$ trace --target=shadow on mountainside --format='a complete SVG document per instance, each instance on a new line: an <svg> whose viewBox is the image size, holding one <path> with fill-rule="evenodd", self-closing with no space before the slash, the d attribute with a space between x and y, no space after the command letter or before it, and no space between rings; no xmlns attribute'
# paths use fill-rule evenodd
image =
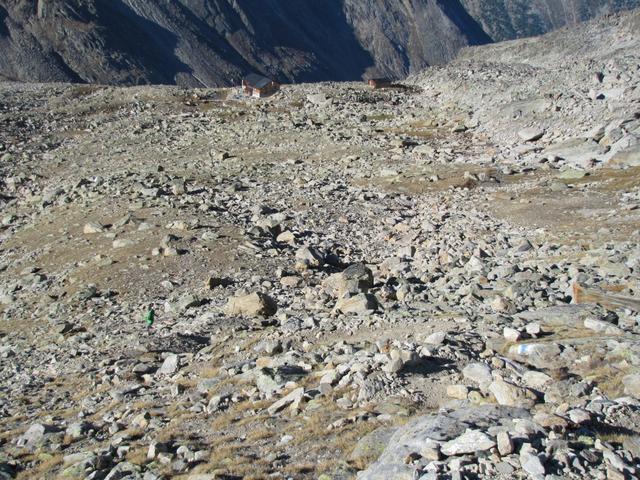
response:
<svg viewBox="0 0 640 480"><path fill-rule="evenodd" d="M9 36L9 31L5 23L7 20L8 14L6 10L0 5L0 36Z"/></svg>
<svg viewBox="0 0 640 480"><path fill-rule="evenodd" d="M255 44L260 45L272 55L281 57L285 63L286 56L298 51L301 57L292 59L300 61L300 65L291 65L288 70L298 69L295 81L302 82L337 80L360 80L365 71L375 63L370 53L363 48L347 18L341 2L334 0L319 2L311 1L282 2L275 0L248 0L244 6L249 25L244 25L253 31ZM305 59L316 58L315 65L303 64ZM246 58L251 56L251 52L239 49L239 53ZM287 80L293 80L290 75L285 75Z"/></svg>
<svg viewBox="0 0 640 480"><path fill-rule="evenodd" d="M175 84L176 75L181 73L191 75L192 71L191 67L180 60L175 52L179 39L174 33L151 21L141 16L121 0L111 0L107 2L96 2L97 15L101 24L109 27L103 32L106 43L106 47L120 53L116 58L112 58L113 66L119 69L127 69L131 62L139 65L143 71L142 76L136 79L131 83L144 83Z"/></svg>
<svg viewBox="0 0 640 480"><path fill-rule="evenodd" d="M458 28L466 37L469 41L470 45L481 45L493 42L492 38L488 35L477 21L468 13L467 9L463 6L459 0L438 0L442 10L447 16Z"/></svg>

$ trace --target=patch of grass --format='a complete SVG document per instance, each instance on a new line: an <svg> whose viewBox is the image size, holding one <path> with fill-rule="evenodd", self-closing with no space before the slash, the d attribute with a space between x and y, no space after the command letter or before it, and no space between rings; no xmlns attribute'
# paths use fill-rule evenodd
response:
<svg viewBox="0 0 640 480"><path fill-rule="evenodd" d="M243 414L249 410L260 410L271 404L267 401L258 402L244 401L236 404L232 404L228 410L220 414L211 422L210 427L215 431L222 431L229 427L232 423L238 426L241 426L258 421L264 416L260 415L245 415Z"/></svg>
<svg viewBox="0 0 640 480"><path fill-rule="evenodd" d="M281 470L285 473L292 475L297 475L308 474L316 472L316 465L308 463L304 464L291 464L286 466Z"/></svg>
<svg viewBox="0 0 640 480"><path fill-rule="evenodd" d="M603 442L607 442L613 444L623 444L625 440L634 436L636 436L632 433L614 432L602 432L595 435Z"/></svg>
<svg viewBox="0 0 640 480"><path fill-rule="evenodd" d="M380 426L374 422L366 421L362 421L349 425L342 430L339 435L336 435L332 444L333 448L342 452L343 456L348 456L353 450L359 440Z"/></svg>
<svg viewBox="0 0 640 480"><path fill-rule="evenodd" d="M604 364L597 368L590 369L588 372L584 372L583 378L593 381L601 391L610 397L615 398L624 395L624 386L621 379L629 372L615 368L612 365Z"/></svg>
<svg viewBox="0 0 640 480"><path fill-rule="evenodd" d="M43 454L31 456L31 461L36 461L40 460L40 462L36 464L34 468L28 469L18 473L15 480L24 480L43 479L54 478L53 472L63 464L63 454L59 453L53 454ZM27 457L22 460L29 460Z"/></svg>
<svg viewBox="0 0 640 480"><path fill-rule="evenodd" d="M271 464L266 460L251 454L247 451L247 446L243 443L233 443L232 438L226 437L225 442L221 442L212 448L212 452L208 462L197 467L192 473L210 473L234 475L246 479L250 478L259 479L266 479L271 470Z"/></svg>
<svg viewBox="0 0 640 480"><path fill-rule="evenodd" d="M246 437L246 440L252 443L255 443L261 440L265 440L274 436L275 432L270 429L266 427L258 427L250 432Z"/></svg>
<svg viewBox="0 0 640 480"><path fill-rule="evenodd" d="M142 465L147 463L147 456L148 448L142 447L135 447L130 450L126 456L126 460L136 465Z"/></svg>

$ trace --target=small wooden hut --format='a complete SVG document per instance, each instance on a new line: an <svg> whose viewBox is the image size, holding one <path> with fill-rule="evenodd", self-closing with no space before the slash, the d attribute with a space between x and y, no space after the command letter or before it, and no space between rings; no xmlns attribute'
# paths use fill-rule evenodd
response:
<svg viewBox="0 0 640 480"><path fill-rule="evenodd" d="M242 88L245 95L258 98L266 97L272 95L278 91L279 92L280 84L264 76L256 74L249 74L242 79Z"/></svg>

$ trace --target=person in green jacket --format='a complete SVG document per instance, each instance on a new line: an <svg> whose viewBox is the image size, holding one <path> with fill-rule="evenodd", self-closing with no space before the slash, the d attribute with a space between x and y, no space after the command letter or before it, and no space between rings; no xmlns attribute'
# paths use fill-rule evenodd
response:
<svg viewBox="0 0 640 480"><path fill-rule="evenodd" d="M150 330L154 322L155 318L155 312L153 308L151 307L150 306L148 310L144 316L144 320L147 326L147 329Z"/></svg>

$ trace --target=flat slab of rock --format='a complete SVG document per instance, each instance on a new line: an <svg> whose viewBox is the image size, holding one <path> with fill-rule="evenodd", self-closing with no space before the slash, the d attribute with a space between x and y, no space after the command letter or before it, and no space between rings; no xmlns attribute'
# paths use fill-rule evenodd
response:
<svg viewBox="0 0 640 480"><path fill-rule="evenodd" d="M529 127L518 131L518 135L522 141L527 142L535 141L541 139L545 132L543 129L533 127Z"/></svg>
<svg viewBox="0 0 640 480"><path fill-rule="evenodd" d="M640 165L640 145L636 145L621 151L612 156L612 158L608 161L608 165L612 166L625 167L632 167Z"/></svg>
<svg viewBox="0 0 640 480"><path fill-rule="evenodd" d="M496 442L493 439L483 432L478 430L469 430L460 436L442 445L441 450L442 453L448 456L461 455L488 450L496 446Z"/></svg>
<svg viewBox="0 0 640 480"><path fill-rule="evenodd" d="M290 393L270 406L268 409L269 414L273 415L281 411L287 407L291 407L296 410L304 398L304 389L305 388L301 387L294 390Z"/></svg>
<svg viewBox="0 0 640 480"><path fill-rule="evenodd" d="M530 418L530 414L524 409L492 405L485 405L477 407L461 408L449 413L435 414L419 417L401 427L393 434L380 458L372 464L357 478L361 480L412 480L415 467L403 463L409 454L420 452L424 445L432 441L447 442L457 438L464 434L469 429L484 429L502 424L510 424L511 420L521 418L526 419Z"/></svg>
<svg viewBox="0 0 640 480"><path fill-rule="evenodd" d="M571 165L582 166L589 166L590 161L600 159L606 154L606 149L597 143L587 139L576 138L568 140L564 142L553 145L546 149L544 153L549 156L553 156L561 158Z"/></svg>
<svg viewBox="0 0 640 480"><path fill-rule="evenodd" d="M591 305L579 304L566 305L556 306L534 310L527 311L516 314L515 317L529 322L538 322L543 325L556 326L571 326L579 328L583 326L585 319L591 317L599 317L598 308Z"/></svg>

